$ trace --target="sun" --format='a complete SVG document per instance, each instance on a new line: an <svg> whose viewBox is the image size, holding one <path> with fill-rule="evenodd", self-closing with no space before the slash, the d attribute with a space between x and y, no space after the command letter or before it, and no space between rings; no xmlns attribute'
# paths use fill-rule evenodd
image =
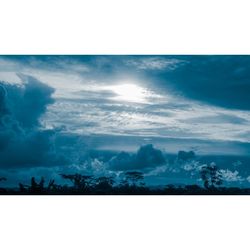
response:
<svg viewBox="0 0 250 250"><path fill-rule="evenodd" d="M109 86L109 90L110 90L116 94L116 96L112 97L113 100L129 102L136 102L141 103L146 101L146 99L147 95L148 97L147 90L142 87L141 87L136 84L128 82L124 82L126 83L122 83L115 85Z"/></svg>

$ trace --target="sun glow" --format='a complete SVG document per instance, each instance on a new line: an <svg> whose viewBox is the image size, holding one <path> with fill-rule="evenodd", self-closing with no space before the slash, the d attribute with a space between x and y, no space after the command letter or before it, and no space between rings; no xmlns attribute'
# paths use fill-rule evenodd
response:
<svg viewBox="0 0 250 250"><path fill-rule="evenodd" d="M148 91L145 89L133 83L126 82L118 85L115 85L109 86L109 90L110 90L116 94L116 96L112 98L113 100L131 102L137 102L141 103L146 101L146 99L149 95Z"/></svg>

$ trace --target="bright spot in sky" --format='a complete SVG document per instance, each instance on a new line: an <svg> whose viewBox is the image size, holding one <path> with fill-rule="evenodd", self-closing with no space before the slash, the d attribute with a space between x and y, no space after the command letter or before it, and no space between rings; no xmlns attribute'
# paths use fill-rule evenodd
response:
<svg viewBox="0 0 250 250"><path fill-rule="evenodd" d="M146 101L146 97L150 96L149 95L148 91L145 89L133 83L125 82L127 83L122 83L118 85L113 85L108 87L108 89L114 92L117 96L116 96L112 98L113 100L131 102L136 102L141 103Z"/></svg>

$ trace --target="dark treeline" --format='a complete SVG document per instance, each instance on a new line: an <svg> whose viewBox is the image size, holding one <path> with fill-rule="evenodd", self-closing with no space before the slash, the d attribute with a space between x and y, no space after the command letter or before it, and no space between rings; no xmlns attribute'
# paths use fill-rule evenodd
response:
<svg viewBox="0 0 250 250"><path fill-rule="evenodd" d="M145 185L143 172L135 171L126 172L123 179L117 183L113 177L108 177L104 176L100 177L96 177L89 175L83 175L78 173L72 174L60 174L61 178L70 182L70 185L64 185L55 183L55 180L50 180L45 186L45 180L42 176L38 181L36 177L31 178L29 186L19 182L19 188L13 189L8 189L0 188L0 194L38 195L211 195L250 194L250 188L224 187L222 177L218 168L215 164L203 167L200 171L200 175L203 182L203 186L195 185L187 185L183 186L167 185L165 187L157 188L153 188ZM6 178L2 177L0 181L6 181Z"/></svg>

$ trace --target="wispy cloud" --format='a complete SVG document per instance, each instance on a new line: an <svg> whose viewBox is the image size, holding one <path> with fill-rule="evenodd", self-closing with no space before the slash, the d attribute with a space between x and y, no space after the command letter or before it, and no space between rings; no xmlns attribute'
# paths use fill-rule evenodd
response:
<svg viewBox="0 0 250 250"><path fill-rule="evenodd" d="M126 65L134 67L139 70L173 70L180 66L181 64L186 63L186 61L178 59L172 58L173 59L168 59L160 57L141 57L137 58L129 59L124 61Z"/></svg>

